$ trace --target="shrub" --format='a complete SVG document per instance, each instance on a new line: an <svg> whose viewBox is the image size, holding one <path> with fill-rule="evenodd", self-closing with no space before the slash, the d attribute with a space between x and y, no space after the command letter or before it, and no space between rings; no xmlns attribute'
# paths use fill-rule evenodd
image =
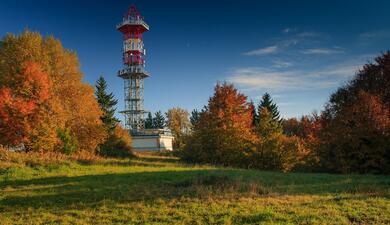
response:
<svg viewBox="0 0 390 225"><path fill-rule="evenodd" d="M27 152L14 152L0 146L0 168L20 167L27 166L32 167L43 166L47 167L58 166L62 164L68 164L74 161L85 163L90 163L101 162L104 158L99 157L92 153L87 151L78 151L70 155L66 155L61 153L55 152L37 152L33 151Z"/></svg>
<svg viewBox="0 0 390 225"><path fill-rule="evenodd" d="M133 157L135 156L132 150L131 143L131 138L127 130L123 129L122 127L118 125L114 130L113 134L111 134L107 140L101 145L100 146L100 155L104 156L105 157L118 157L122 158L129 157Z"/></svg>
<svg viewBox="0 0 390 225"><path fill-rule="evenodd" d="M77 139L71 134L69 130L65 129L58 128L57 130L57 134L58 136L61 141L61 143L59 147L62 153L69 155L77 150Z"/></svg>

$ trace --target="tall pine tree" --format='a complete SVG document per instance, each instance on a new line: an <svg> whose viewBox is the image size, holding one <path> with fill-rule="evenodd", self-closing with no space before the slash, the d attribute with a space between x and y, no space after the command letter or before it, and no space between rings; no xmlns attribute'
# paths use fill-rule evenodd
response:
<svg viewBox="0 0 390 225"><path fill-rule="evenodd" d="M259 116L256 110L256 108L253 101L251 100L249 104L252 110L252 125L255 126L257 125L255 124L257 124L259 120Z"/></svg>
<svg viewBox="0 0 390 225"><path fill-rule="evenodd" d="M194 128L199 122L200 118L201 111L200 113L197 109L196 109L195 109L191 112L190 121L191 123Z"/></svg>
<svg viewBox="0 0 390 225"><path fill-rule="evenodd" d="M152 114L153 113L149 112L147 118L145 120L145 127L146 129L150 129L154 128L153 123L153 119Z"/></svg>
<svg viewBox="0 0 390 225"><path fill-rule="evenodd" d="M280 114L277 105L273 102L271 97L270 94L266 93L262 96L262 99L259 104L258 107L258 116L257 123L260 119L261 121L262 113L262 109L265 108L271 113L272 117L273 120L276 121L280 122Z"/></svg>
<svg viewBox="0 0 390 225"><path fill-rule="evenodd" d="M165 118L161 111L157 111L155 114L154 118L153 119L153 127L156 129L163 129L165 125Z"/></svg>
<svg viewBox="0 0 390 225"><path fill-rule="evenodd" d="M112 132L115 128L119 122L119 120L114 116L116 109L115 107L118 101L114 97L113 93L107 93L107 83L103 76L100 76L96 83L95 88L95 95L99 104L100 107L103 112L103 114L101 117L102 122L103 122L109 131Z"/></svg>

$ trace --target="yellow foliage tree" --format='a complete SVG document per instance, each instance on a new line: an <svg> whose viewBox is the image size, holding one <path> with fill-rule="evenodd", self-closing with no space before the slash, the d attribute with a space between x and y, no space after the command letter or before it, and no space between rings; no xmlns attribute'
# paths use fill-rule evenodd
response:
<svg viewBox="0 0 390 225"><path fill-rule="evenodd" d="M174 144L176 148L180 148L182 144L182 139L183 135L188 134L191 128L191 123L189 119L189 114L187 110L180 108L173 108L168 110L166 114L167 120L167 125L172 132L175 138L174 143Z"/></svg>
<svg viewBox="0 0 390 225"><path fill-rule="evenodd" d="M96 147L105 140L107 135L100 119L102 113L93 94L93 87L82 82L83 75L80 70L80 64L77 55L70 50L63 48L60 41L52 37L43 38L40 34L35 32L26 31L17 36L9 34L2 39L0 49L0 86L4 85L7 77L12 77L19 72L24 62L29 61L40 64L44 72L48 74L49 79L51 83L50 94L47 106L49 118L47 124L43 127L41 132L45 132L45 129L51 130L67 128L76 136L79 149L89 151L95 151ZM14 82L8 82L7 86L13 88ZM40 136L39 132L34 135Z"/></svg>

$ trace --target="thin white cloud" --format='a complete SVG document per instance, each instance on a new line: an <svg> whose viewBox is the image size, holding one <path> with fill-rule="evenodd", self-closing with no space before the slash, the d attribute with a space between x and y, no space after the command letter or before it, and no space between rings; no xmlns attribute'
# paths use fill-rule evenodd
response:
<svg viewBox="0 0 390 225"><path fill-rule="evenodd" d="M302 32L296 35L299 37L304 38L320 37L326 37L329 35L322 33L318 32L314 32L313 31L309 32Z"/></svg>
<svg viewBox="0 0 390 225"><path fill-rule="evenodd" d="M314 49L308 49L307 54L326 54L335 53L341 51L338 49L318 49L313 46L315 43L319 43L324 37L328 37L329 35L323 33L315 32L303 32L297 33L295 28L286 28L281 31L285 34L281 37L275 38L272 40L271 45L263 48L256 49L249 51L243 53L243 55L250 56L261 56L270 55L278 53L282 53L290 50L300 53L295 47L298 46L305 47L310 46Z"/></svg>
<svg viewBox="0 0 390 225"><path fill-rule="evenodd" d="M319 70L289 70L291 71L273 69L269 69L258 67L239 68L232 71L227 78L227 81L232 82L242 89L250 91L259 90L271 90L280 92L294 90L309 90L320 89L335 88L353 76L365 62L360 58L355 60L345 62L341 64L330 65Z"/></svg>
<svg viewBox="0 0 390 225"><path fill-rule="evenodd" d="M376 31L372 31L366 32L359 34L359 37L362 39L375 39L390 38L390 30L378 30Z"/></svg>
<svg viewBox="0 0 390 225"><path fill-rule="evenodd" d="M261 68L253 68L246 73L240 73L243 71L238 71L232 76L228 78L228 81L233 83L246 90L252 91L261 89L264 90L277 90L281 91L290 90L295 90L302 89L300 90L321 89L328 88L336 86L339 82L334 80L315 79L315 77L308 74L305 74L301 71L282 72L272 71L267 71Z"/></svg>
<svg viewBox="0 0 390 225"><path fill-rule="evenodd" d="M338 48L312 48L301 51L303 54L312 55L326 55L342 53L343 52L342 49Z"/></svg>
<svg viewBox="0 0 390 225"><path fill-rule="evenodd" d="M290 33L296 31L296 28L295 28L288 27L284 29L283 28L282 33L287 33L285 34Z"/></svg>
<svg viewBox="0 0 390 225"><path fill-rule="evenodd" d="M286 68L291 66L294 64L291 62L286 61L278 59L276 60L274 60L273 63L273 67L276 68Z"/></svg>
<svg viewBox="0 0 390 225"><path fill-rule="evenodd" d="M254 56L265 55L276 53L278 50L278 46L274 45L275 46L270 46L263 48L258 49L250 51L244 53L244 55L250 56Z"/></svg>

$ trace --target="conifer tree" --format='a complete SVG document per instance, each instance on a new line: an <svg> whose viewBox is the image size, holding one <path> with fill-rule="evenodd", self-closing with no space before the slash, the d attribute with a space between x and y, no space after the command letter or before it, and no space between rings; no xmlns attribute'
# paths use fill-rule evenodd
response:
<svg viewBox="0 0 390 225"><path fill-rule="evenodd" d="M153 113L149 112L147 117L145 121L145 127L146 129L150 129L154 128L153 123L153 119L152 114Z"/></svg>
<svg viewBox="0 0 390 225"><path fill-rule="evenodd" d="M270 94L266 93L262 96L262 99L259 104L258 107L258 120L261 120L262 115L261 113L263 108L266 108L272 115L272 119L276 121L280 122L280 114L277 105L273 102L271 97Z"/></svg>
<svg viewBox="0 0 390 225"><path fill-rule="evenodd" d="M259 120L259 116L256 110L256 108L253 101L251 100L249 104L250 104L250 106L252 109L252 122L253 126L257 126L255 125L257 124Z"/></svg>
<svg viewBox="0 0 390 225"><path fill-rule="evenodd" d="M110 132L114 130L117 125L119 121L115 116L114 113L115 115L116 108L115 107L118 101L114 97L113 93L107 93L107 83L103 76L100 76L95 86L96 87L95 94L96 97L100 107L104 114L100 117L102 121Z"/></svg>
<svg viewBox="0 0 390 225"><path fill-rule="evenodd" d="M190 121L193 127L194 127L199 123L200 117L200 113L202 112L200 112L196 109L195 109L191 112Z"/></svg>
<svg viewBox="0 0 390 225"><path fill-rule="evenodd" d="M161 111L157 111L154 116L153 121L153 128L158 129L163 129L165 125L165 118Z"/></svg>

